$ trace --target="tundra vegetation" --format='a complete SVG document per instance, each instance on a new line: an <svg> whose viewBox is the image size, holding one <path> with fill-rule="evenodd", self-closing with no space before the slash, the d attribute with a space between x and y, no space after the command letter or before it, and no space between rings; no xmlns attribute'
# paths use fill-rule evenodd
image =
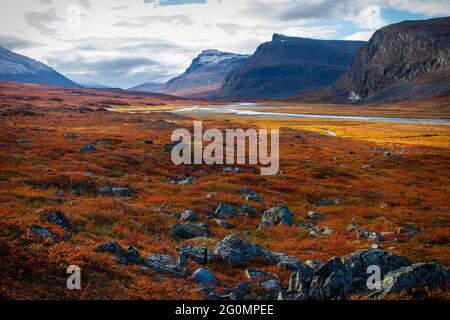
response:
<svg viewBox="0 0 450 320"><path fill-rule="evenodd" d="M232 128L280 128L280 172L275 176L260 176L260 165L174 165L171 160L171 133L180 127L192 132L195 119L164 113L118 113L110 109L167 109L199 101L176 100L167 96L67 88L57 88L0 82L0 297L4 299L194 299L217 298L244 299L305 298L396 299L449 298L448 271L450 264L450 126L443 125L398 124L321 120L226 118L202 118L204 127L223 131ZM362 277L368 262L382 263L383 289L375 295L365 291L356 280ZM68 290L66 268L72 265L81 267L81 290ZM407 276L412 287L406 289L398 284ZM373 106L382 113L394 106ZM448 106L439 116L449 117ZM336 131L337 137L327 135L326 130ZM339 287L332 287L339 274Z"/></svg>

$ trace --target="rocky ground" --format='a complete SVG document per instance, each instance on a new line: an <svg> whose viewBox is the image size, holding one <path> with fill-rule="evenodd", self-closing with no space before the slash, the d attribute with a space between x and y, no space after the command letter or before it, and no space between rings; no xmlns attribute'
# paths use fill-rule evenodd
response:
<svg viewBox="0 0 450 320"><path fill-rule="evenodd" d="M448 298L450 217L449 174L450 155L447 148L420 145L383 144L316 133L299 129L285 128L281 130L281 169L277 176L261 177L257 166L174 166L170 160L171 132L180 127L192 130L193 119L163 113L125 114L106 111L118 105L182 105L187 101L172 101L167 97L127 96L117 92L54 90L37 86L16 87L2 84L0 110L0 297L7 299L291 299L399 299ZM66 270L69 265L79 265L82 271L82 291L71 291L66 288ZM378 264L382 274L381 286L372 290L367 289L367 267ZM222 130L243 125L217 119L205 119L204 126Z"/></svg>

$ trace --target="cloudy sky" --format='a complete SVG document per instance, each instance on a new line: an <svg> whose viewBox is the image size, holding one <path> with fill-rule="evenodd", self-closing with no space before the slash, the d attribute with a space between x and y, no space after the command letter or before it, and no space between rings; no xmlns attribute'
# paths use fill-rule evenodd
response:
<svg viewBox="0 0 450 320"><path fill-rule="evenodd" d="M0 1L0 45L16 52L44 62L75 81L84 82L96 82L110 86L126 88L146 82L159 82L164 81L184 71L196 55L203 50L211 48L238 53L252 53L260 43L270 40L273 33L322 39L338 39L367 40L375 30L385 25L405 20L424 19L450 15L450 0L226 0L16 0L12 1Z"/></svg>

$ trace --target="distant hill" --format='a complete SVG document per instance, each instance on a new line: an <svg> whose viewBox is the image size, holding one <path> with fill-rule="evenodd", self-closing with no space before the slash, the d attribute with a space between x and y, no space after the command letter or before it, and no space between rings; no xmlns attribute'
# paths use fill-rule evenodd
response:
<svg viewBox="0 0 450 320"><path fill-rule="evenodd" d="M17 54L2 47L0 47L0 80L18 82L50 85L72 87L78 87L80 86L46 65L30 58Z"/></svg>
<svg viewBox="0 0 450 320"><path fill-rule="evenodd" d="M191 64L184 73L162 85L153 83L148 83L135 87L129 90L136 91L158 92L186 98L212 98L216 96L218 91L221 87L226 76L233 70L244 63L248 56L233 53L223 52L211 49L204 51L193 60Z"/></svg>
<svg viewBox="0 0 450 320"><path fill-rule="evenodd" d="M128 89L128 91L133 91L148 92L152 92L159 93L162 88L164 84L163 83L159 83L149 82Z"/></svg>
<svg viewBox="0 0 450 320"><path fill-rule="evenodd" d="M220 97L275 98L280 98L292 96L306 91L318 89L334 85L339 78L343 75L355 54L367 42L357 41L317 40L304 38L290 37L278 34L274 34L272 41L260 45L254 54L239 67L235 68L225 79L220 92Z"/></svg>
<svg viewBox="0 0 450 320"><path fill-rule="evenodd" d="M388 26L375 32L368 44L359 50L345 74L340 80L336 88L336 99L340 102L362 102L366 103L385 102L402 99L419 99L441 94L450 91L450 17L419 21L406 21Z"/></svg>

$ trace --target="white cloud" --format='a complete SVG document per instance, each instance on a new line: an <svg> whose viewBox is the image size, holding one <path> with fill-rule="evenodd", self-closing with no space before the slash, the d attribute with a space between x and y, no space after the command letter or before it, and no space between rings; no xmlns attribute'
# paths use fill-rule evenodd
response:
<svg viewBox="0 0 450 320"><path fill-rule="evenodd" d="M210 48L241 53L252 53L260 43L270 40L273 33L283 33L287 35L325 39L343 37L349 34L348 39L367 39L371 31L387 23L382 18L384 10L391 8L412 12L420 12L426 14L449 14L448 1L389 0L207 0L205 4L197 3L178 5L167 5L167 0L155 1L133 0L60 0L56 1L42 0L16 0L13 2L0 0L0 20L1 36L21 39L23 42L45 44L41 46L22 46L18 52L46 62L61 61L57 59L62 52L76 56L88 63L100 57L113 61L123 58L139 60L145 58L157 61L165 67L159 76L154 68L147 81L169 77L183 71L198 52ZM73 5L79 5L81 12L81 28L69 28L67 21L71 17L66 8ZM346 30L344 35L338 32L341 24L355 24ZM116 84L118 80L102 77L103 81ZM95 50L88 50L89 43L95 46ZM66 72L64 64L60 62L61 71Z"/></svg>
<svg viewBox="0 0 450 320"><path fill-rule="evenodd" d="M357 32L346 37L345 40L362 41L368 41L372 36L375 31L374 30L372 31L365 31Z"/></svg>

